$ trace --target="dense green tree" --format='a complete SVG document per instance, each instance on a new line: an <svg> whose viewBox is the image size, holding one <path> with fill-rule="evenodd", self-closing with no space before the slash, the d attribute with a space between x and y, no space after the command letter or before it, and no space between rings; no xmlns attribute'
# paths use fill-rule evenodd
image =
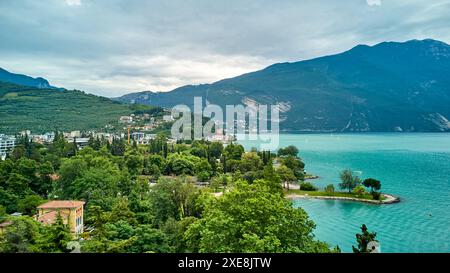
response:
<svg viewBox="0 0 450 273"><path fill-rule="evenodd" d="M7 212L5 207L1 205L0 206L0 223L1 223L5 220L7 216Z"/></svg>
<svg viewBox="0 0 450 273"><path fill-rule="evenodd" d="M135 213L137 221L142 224L150 224L154 222L153 217L152 211L151 209L152 203L150 199L150 190L151 188L149 184L147 179L143 178L138 178L133 185L130 193L128 196L130 209Z"/></svg>
<svg viewBox="0 0 450 273"><path fill-rule="evenodd" d="M251 171L257 171L262 169L263 163L263 162L256 152L250 152L242 154L239 166L240 171L243 173Z"/></svg>
<svg viewBox="0 0 450 273"><path fill-rule="evenodd" d="M287 167L283 165L276 169L276 172L277 174L283 182L288 191L289 189L289 184L293 182L297 182L297 177L295 176L293 171Z"/></svg>
<svg viewBox="0 0 450 273"><path fill-rule="evenodd" d="M158 134L155 139L152 139L149 144L149 152L155 154L159 154L163 156L165 158L167 155L168 151L167 138L166 136L162 134ZM165 152L166 150L166 154L164 154Z"/></svg>
<svg viewBox="0 0 450 273"><path fill-rule="evenodd" d="M133 244L131 244L130 248L130 252L137 253L163 253L172 252L173 248L169 244L169 239L167 235L162 231L160 229L156 229L149 225L141 225L136 228L135 233L136 239Z"/></svg>
<svg viewBox="0 0 450 273"><path fill-rule="evenodd" d="M146 174L151 175L153 176L154 180L158 180L161 175L161 172L160 168L155 164L151 164L146 170Z"/></svg>
<svg viewBox="0 0 450 273"><path fill-rule="evenodd" d="M278 155L279 157L290 156L297 157L299 152L298 148L292 145L289 146L284 148L279 149L278 151Z"/></svg>
<svg viewBox="0 0 450 273"><path fill-rule="evenodd" d="M208 145L208 153L211 158L214 158L218 159L221 157L224 147L223 149L223 144L220 142L213 142Z"/></svg>
<svg viewBox="0 0 450 273"><path fill-rule="evenodd" d="M228 159L240 160L242 155L244 152L244 147L241 145L239 144L231 143L225 147L223 153L226 157Z"/></svg>
<svg viewBox="0 0 450 273"><path fill-rule="evenodd" d="M91 202L95 204L100 205L105 208L110 207L115 196L118 191L118 184L121 178L121 174L118 170L113 168L109 169L91 168L86 170L81 177L76 179L73 183L73 191L69 194L72 198L84 200L87 202Z"/></svg>
<svg viewBox="0 0 450 273"><path fill-rule="evenodd" d="M304 182L300 183L300 190L307 191L316 191L318 190L317 187L315 187L312 183L308 182Z"/></svg>
<svg viewBox="0 0 450 273"><path fill-rule="evenodd" d="M15 162L14 161L10 159L7 159L3 161L0 160L0 188L2 188L6 189L6 181L8 180L10 173L14 170L15 166Z"/></svg>
<svg viewBox="0 0 450 273"><path fill-rule="evenodd" d="M93 148L91 149L95 149L95 140L93 136L91 134L88 140L87 146Z"/></svg>
<svg viewBox="0 0 450 273"><path fill-rule="evenodd" d="M55 223L46 228L45 227L43 238L40 239L40 246L43 251L47 253L60 253L69 252L68 243L73 240L73 238L68 227L64 222L60 214L58 214Z"/></svg>
<svg viewBox="0 0 450 273"><path fill-rule="evenodd" d="M211 165L207 160L203 158L196 163L194 171L196 174L200 174L201 173L206 176L206 180L209 180L213 173L212 173L213 171Z"/></svg>
<svg viewBox="0 0 450 273"><path fill-rule="evenodd" d="M152 190L150 197L150 207L152 216L153 224L156 226L160 226L165 223L168 218L174 218L179 219L180 214L178 210L179 207L174 201L171 193L163 189L155 188L157 189Z"/></svg>
<svg viewBox="0 0 450 273"><path fill-rule="evenodd" d="M152 154L147 157L149 158L145 158L144 164L144 168L149 168L154 165L159 169L159 173L163 173L166 169L167 165L166 159L160 155L156 154ZM154 174L152 173L147 173L150 174Z"/></svg>
<svg viewBox="0 0 450 273"><path fill-rule="evenodd" d="M4 207L6 209L7 213L13 213L17 211L17 205L19 200L20 200L19 196L15 194L10 192L9 190L5 190L1 188L0 189L0 205Z"/></svg>
<svg viewBox="0 0 450 273"><path fill-rule="evenodd" d="M109 217L109 222L113 222L112 223L120 221L125 221L132 225L138 224L137 223L134 212L130 210L129 205L128 199L123 197L116 199L116 202L112 208L112 210Z"/></svg>
<svg viewBox="0 0 450 273"><path fill-rule="evenodd" d="M150 194L151 206L155 225L162 225L168 218L173 218L178 220L185 217L194 216L199 216L200 211L196 203L196 199L200 193L198 189L192 184L184 182L179 179L171 180L161 179L157 185L153 187Z"/></svg>
<svg viewBox="0 0 450 273"><path fill-rule="evenodd" d="M68 150L67 156L69 157L76 156L78 152L79 148L78 150L78 145L76 141L76 137L74 137L73 141L69 147Z"/></svg>
<svg viewBox="0 0 450 273"><path fill-rule="evenodd" d="M364 180L362 184L366 187L371 188L371 193L372 193L381 189L381 182L378 180L372 178L368 178Z"/></svg>
<svg viewBox="0 0 450 273"><path fill-rule="evenodd" d="M208 156L208 146L205 144L199 141L194 141L191 146L190 153L195 156L202 158L207 158Z"/></svg>
<svg viewBox="0 0 450 273"><path fill-rule="evenodd" d="M51 152L59 157L64 157L67 155L68 145L68 144L64 138L63 134L58 133L57 135L56 133L52 144L50 147L50 152Z"/></svg>
<svg viewBox="0 0 450 273"><path fill-rule="evenodd" d="M125 152L125 143L123 140L114 138L111 145L111 154L115 156L123 156Z"/></svg>
<svg viewBox="0 0 450 273"><path fill-rule="evenodd" d="M81 177L88 168L88 164L83 159L79 157L74 157L76 158L66 159L62 162L61 167L59 171L60 177L59 181L59 185L62 191L63 198L68 198L72 196L75 190L74 185L74 181ZM74 198L76 197L71 197Z"/></svg>
<svg viewBox="0 0 450 273"><path fill-rule="evenodd" d="M16 161L26 156L26 152L24 147L22 146L24 145L17 145L12 151L8 153L8 158L13 159L11 160Z"/></svg>
<svg viewBox="0 0 450 273"><path fill-rule="evenodd" d="M302 160L296 157L291 155L287 155L281 159L281 163L288 168L293 171L294 175L296 176L297 180L304 180L304 171L305 165Z"/></svg>
<svg viewBox="0 0 450 273"><path fill-rule="evenodd" d="M40 223L35 221L32 217L23 216L21 217L15 217L11 226L6 229L5 233L0 236L0 252L5 253L23 253L40 252L41 250L37 243L39 239L40 233Z"/></svg>
<svg viewBox="0 0 450 273"><path fill-rule="evenodd" d="M201 160L200 158L190 155L186 155L175 153L177 154L171 154L167 159L167 167L170 173L177 175L193 175L195 174L195 170L196 164L200 162Z"/></svg>
<svg viewBox="0 0 450 273"><path fill-rule="evenodd" d="M37 188L36 189L36 193L37 193L42 196L47 197L50 192L52 191L53 187L53 181L51 177L52 174L54 174L54 169L52 165L49 161L46 161L46 162L40 165L39 170L40 182Z"/></svg>
<svg viewBox="0 0 450 273"><path fill-rule="evenodd" d="M173 252L178 253L183 253L187 252L187 243L185 239L184 235L188 227L198 219L194 217L186 217L178 221L170 217L164 224L161 229L166 235Z"/></svg>
<svg viewBox="0 0 450 273"><path fill-rule="evenodd" d="M228 184L229 185L231 182L231 178L229 175L225 174L222 174L213 178L210 184L210 186L214 191L218 191L221 187L222 188L225 190Z"/></svg>
<svg viewBox="0 0 450 273"><path fill-rule="evenodd" d="M119 220L117 221L108 221L105 225L105 233L107 238L114 241L117 240L125 240L130 238L134 236L135 232L135 227L126 220Z"/></svg>
<svg viewBox="0 0 450 273"><path fill-rule="evenodd" d="M31 193L30 187L30 180L23 176L23 175L16 173L11 173L7 181L6 182L7 187L9 192L18 196L21 197Z"/></svg>
<svg viewBox="0 0 450 273"><path fill-rule="evenodd" d="M17 206L18 211L26 215L32 216L36 214L37 210L36 208L40 205L46 201L38 195L28 195L23 198L22 198L18 201Z"/></svg>
<svg viewBox="0 0 450 273"><path fill-rule="evenodd" d="M271 191L271 192L276 193L280 195L283 195L283 189L281 183L282 183L281 179L277 173L276 172L272 164L269 164L264 168L263 173L263 177L269 187Z"/></svg>
<svg viewBox="0 0 450 273"><path fill-rule="evenodd" d="M224 194L225 195L206 207L201 219L191 224L185 234L190 251L221 253L262 252L282 253L287 252L326 252L330 251L325 243L315 241L312 232L314 224L302 209L293 208L290 203L279 194L272 192L270 185L265 180L259 180L250 185L242 181L237 182L234 189Z"/></svg>
<svg viewBox="0 0 450 273"><path fill-rule="evenodd" d="M261 158L263 160L263 164L266 165L271 164L273 163L272 159L272 155L270 151L260 151L262 152L258 152L258 154Z"/></svg>
<svg viewBox="0 0 450 273"><path fill-rule="evenodd" d="M86 223L91 225L93 228L92 235L95 236L102 237L106 237L106 233L105 226L107 223L109 219L109 215L105 213L103 209L99 206L95 205L90 205L87 212Z"/></svg>
<svg viewBox="0 0 450 273"><path fill-rule="evenodd" d="M36 161L26 158L20 158L16 163L16 172L26 178L31 182L32 180L36 180L37 166L37 165Z"/></svg>
<svg viewBox="0 0 450 273"><path fill-rule="evenodd" d="M259 171L249 171L242 174L242 179L246 180L247 182L252 183L256 180L264 178L263 177L263 171L261 170L257 170Z"/></svg>
<svg viewBox="0 0 450 273"><path fill-rule="evenodd" d="M111 225L114 225L114 227L120 226L129 225L126 221L120 221L114 224L108 223L109 218L109 214L103 211L103 209L99 206L91 206L89 209L89 215L88 222L91 223L94 229L89 235L89 236L84 242L83 240L81 251L89 253L124 253L128 252L128 248L135 242L136 238L135 236L128 238L124 239L120 238L118 234L111 231L112 227Z"/></svg>
<svg viewBox="0 0 450 273"><path fill-rule="evenodd" d="M239 160L231 159L227 159L224 165L225 165L225 172L235 172L239 170L240 172L239 166L240 168L241 161Z"/></svg>
<svg viewBox="0 0 450 273"><path fill-rule="evenodd" d="M126 158L126 163L129 173L134 176L142 174L144 166L144 157L134 152L132 153L127 155Z"/></svg>
<svg viewBox="0 0 450 273"><path fill-rule="evenodd" d="M58 170L60 167L62 158L52 153L48 153L43 156L43 162L50 162L54 170Z"/></svg>

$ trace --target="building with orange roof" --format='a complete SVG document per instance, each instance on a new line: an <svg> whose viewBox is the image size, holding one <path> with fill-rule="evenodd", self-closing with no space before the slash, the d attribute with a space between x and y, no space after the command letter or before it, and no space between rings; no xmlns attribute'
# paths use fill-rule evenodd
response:
<svg viewBox="0 0 450 273"><path fill-rule="evenodd" d="M83 218L84 212L83 207L85 202L81 201L65 200L54 200L43 204L37 207L38 211L38 214L35 219L45 225L49 225L54 224L59 214L62 217L64 224L68 225L71 232L76 235L83 233L84 220Z"/></svg>

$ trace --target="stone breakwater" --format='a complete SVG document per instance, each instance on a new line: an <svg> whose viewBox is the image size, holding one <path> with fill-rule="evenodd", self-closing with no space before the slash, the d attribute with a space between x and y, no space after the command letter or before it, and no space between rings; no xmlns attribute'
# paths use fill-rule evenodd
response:
<svg viewBox="0 0 450 273"><path fill-rule="evenodd" d="M363 199L351 197L329 196L313 196L305 194L290 194L286 196L286 198L291 199L295 199L304 198L311 199L332 200L337 200L350 201L367 203L374 204L392 204L400 202L400 198L392 195L386 194L382 194L382 196L386 199L382 200L373 200Z"/></svg>

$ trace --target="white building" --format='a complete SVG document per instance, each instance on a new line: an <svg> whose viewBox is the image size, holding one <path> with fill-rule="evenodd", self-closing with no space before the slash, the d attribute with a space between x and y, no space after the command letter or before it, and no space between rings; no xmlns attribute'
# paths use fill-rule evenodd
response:
<svg viewBox="0 0 450 273"><path fill-rule="evenodd" d="M78 148L78 149L82 149L86 147L88 145L89 139L90 138L75 138L76 143ZM69 143L73 143L74 139L74 138L66 138L66 141Z"/></svg>
<svg viewBox="0 0 450 273"><path fill-rule="evenodd" d="M3 161L6 157L7 153L13 149L15 147L16 141L15 137L3 135L4 134L0 134L0 157Z"/></svg>
<svg viewBox="0 0 450 273"><path fill-rule="evenodd" d="M136 141L137 144L149 144L151 140L156 138L156 135L154 134L146 134L142 132L133 132L131 136L134 141Z"/></svg>
<svg viewBox="0 0 450 273"><path fill-rule="evenodd" d="M121 116L119 120L120 123L132 123L133 121L133 116Z"/></svg>
<svg viewBox="0 0 450 273"><path fill-rule="evenodd" d="M81 136L81 132L79 131L71 131L70 133L70 137L73 138L80 138Z"/></svg>
<svg viewBox="0 0 450 273"><path fill-rule="evenodd" d="M53 141L55 137L55 133L51 132L49 133L45 133L43 136L44 142L53 142Z"/></svg>

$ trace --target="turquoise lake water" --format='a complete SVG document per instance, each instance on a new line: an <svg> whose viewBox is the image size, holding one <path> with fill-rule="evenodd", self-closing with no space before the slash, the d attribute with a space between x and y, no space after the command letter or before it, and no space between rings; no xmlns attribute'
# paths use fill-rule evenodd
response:
<svg viewBox="0 0 450 273"><path fill-rule="evenodd" d="M450 134L413 133L409 134L391 133L375 133L371 134L285 134L280 136L280 147L291 145L297 146L306 165L306 172L321 176L313 182L320 187L333 183L336 189L339 182L339 174L343 169L350 168L364 178L372 177L382 181L382 191L401 197L401 203L389 205L375 205L352 202L305 199L295 200L294 205L303 208L315 222L317 226L314 233L319 240L325 241L332 245L339 245L343 252L351 252L351 246L355 244L355 235L363 223L367 225L370 231L376 231L382 252L450 252ZM256 146L254 141L241 141L247 150Z"/></svg>

